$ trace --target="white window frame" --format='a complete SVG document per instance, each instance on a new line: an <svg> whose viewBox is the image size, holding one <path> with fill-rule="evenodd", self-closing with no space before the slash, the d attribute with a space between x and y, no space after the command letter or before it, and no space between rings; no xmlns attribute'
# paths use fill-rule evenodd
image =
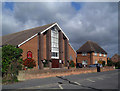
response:
<svg viewBox="0 0 120 91"><path fill-rule="evenodd" d="M102 55L102 53L99 53L100 58Z"/></svg>
<svg viewBox="0 0 120 91"><path fill-rule="evenodd" d="M59 59L59 33L58 30L56 28L51 29L51 58L54 58L54 59ZM54 53L57 53L57 56L52 56L53 51ZM54 30L53 30L54 29Z"/></svg>
<svg viewBox="0 0 120 91"><path fill-rule="evenodd" d="M99 63L97 62L99 61L95 60L95 64Z"/></svg>
<svg viewBox="0 0 120 91"><path fill-rule="evenodd" d="M94 56L97 56L97 52L96 53L95 51Z"/></svg>
<svg viewBox="0 0 120 91"><path fill-rule="evenodd" d="M106 57L106 54L102 55L105 57Z"/></svg>
<svg viewBox="0 0 120 91"><path fill-rule="evenodd" d="M82 53L82 56L87 56L87 53Z"/></svg>
<svg viewBox="0 0 120 91"><path fill-rule="evenodd" d="M83 60L82 63L82 65L87 65L88 64L88 60Z"/></svg>

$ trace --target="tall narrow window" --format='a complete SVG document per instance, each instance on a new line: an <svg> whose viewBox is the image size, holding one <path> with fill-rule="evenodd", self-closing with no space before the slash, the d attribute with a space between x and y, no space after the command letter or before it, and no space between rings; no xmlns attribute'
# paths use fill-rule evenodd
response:
<svg viewBox="0 0 120 91"><path fill-rule="evenodd" d="M54 27L51 31L51 58L59 58L59 34L57 29L55 28Z"/></svg>

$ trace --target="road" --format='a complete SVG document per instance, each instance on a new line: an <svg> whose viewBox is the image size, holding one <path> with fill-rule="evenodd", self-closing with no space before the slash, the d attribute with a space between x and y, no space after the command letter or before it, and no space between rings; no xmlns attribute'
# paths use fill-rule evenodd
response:
<svg viewBox="0 0 120 91"><path fill-rule="evenodd" d="M3 85L3 89L92 89L90 90L95 91L101 89L118 89L118 70L113 70L115 71L109 71L103 72L93 73L81 74L77 75L73 75L58 77L60 76L47 78L41 79L35 79L29 80L22 82L20 82L8 85Z"/></svg>

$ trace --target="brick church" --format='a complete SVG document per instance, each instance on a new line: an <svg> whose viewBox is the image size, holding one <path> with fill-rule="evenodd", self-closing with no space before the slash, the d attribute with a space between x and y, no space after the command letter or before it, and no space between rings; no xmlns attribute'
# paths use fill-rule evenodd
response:
<svg viewBox="0 0 120 91"><path fill-rule="evenodd" d="M28 56L35 60L36 62L36 69L43 69L44 67L45 66L43 64L46 59L48 63L48 68L62 68L69 65L69 61L71 60L75 62L73 63L76 63L76 52L70 44L69 42L69 38L67 36L60 27L57 23L53 23L51 24L50 24L34 28L26 30L11 34L3 36L2 39L2 45L10 44L20 48L23 49L23 53L22 56L23 60L27 58Z"/></svg>

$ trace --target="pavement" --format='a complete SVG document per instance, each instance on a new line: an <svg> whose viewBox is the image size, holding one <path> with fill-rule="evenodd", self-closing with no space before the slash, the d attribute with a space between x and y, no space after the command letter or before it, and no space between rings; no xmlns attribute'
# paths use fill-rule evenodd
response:
<svg viewBox="0 0 120 91"><path fill-rule="evenodd" d="M13 89L39 89L37 90L42 89L86 89L94 91L102 91L99 89L111 89L113 90L118 89L118 75L119 71L117 70L112 71L100 72L95 73L91 73L75 75L64 76L60 76L52 77L41 79L34 79L25 81L12 84L6 85L4 85L3 84L2 89L10 89L8 90Z"/></svg>

